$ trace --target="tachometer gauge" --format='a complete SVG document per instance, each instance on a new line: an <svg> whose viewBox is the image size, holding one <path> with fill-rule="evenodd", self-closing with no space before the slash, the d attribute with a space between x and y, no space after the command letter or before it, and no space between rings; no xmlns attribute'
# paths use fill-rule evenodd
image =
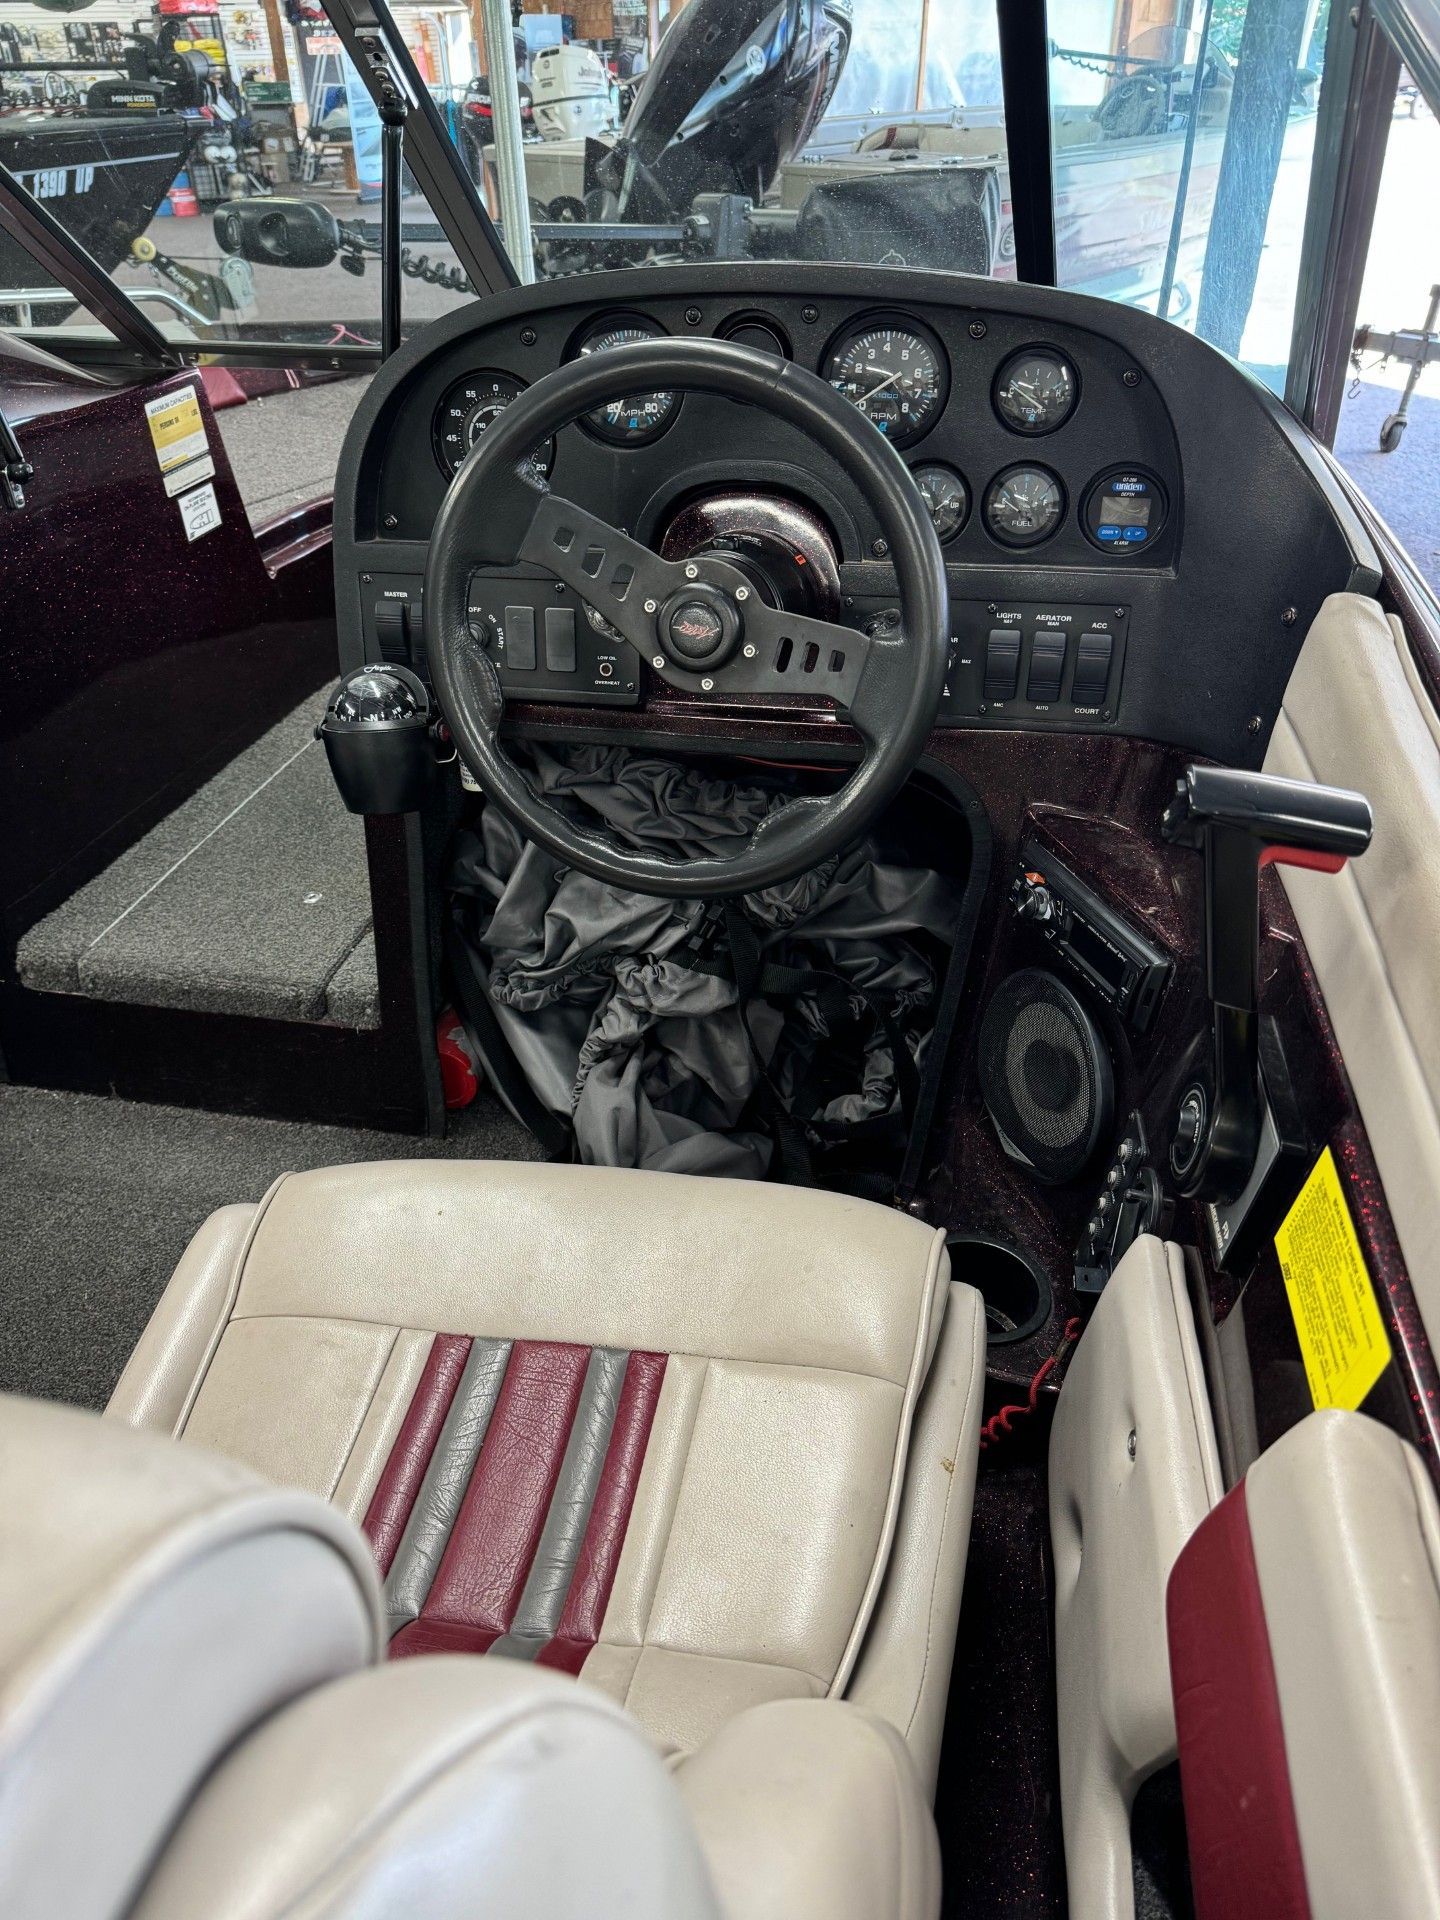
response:
<svg viewBox="0 0 1440 1920"><path fill-rule="evenodd" d="M944 409L950 375L940 340L917 324L875 320L848 330L830 347L822 367L823 376L896 445L908 445L935 426Z"/></svg>
<svg viewBox="0 0 1440 1920"><path fill-rule="evenodd" d="M618 446L635 446L655 440L671 422L678 404L678 396L673 390L626 396L583 415L585 425L600 439ZM666 337L663 327L641 316L627 316L601 324L584 337L578 349L581 357L642 340Z"/></svg>
<svg viewBox="0 0 1440 1920"><path fill-rule="evenodd" d="M937 537L942 543L949 540L962 529L968 517L970 504L968 490L962 477L952 469L938 463L927 463L913 468L912 474L932 520Z"/></svg>
<svg viewBox="0 0 1440 1920"><path fill-rule="evenodd" d="M433 419L433 438L436 457L448 476L453 477L477 440L524 389L524 382L502 372L480 371L455 382L444 394ZM552 438L533 451L525 465L537 478L547 478L554 464L555 443Z"/></svg>
<svg viewBox="0 0 1440 1920"><path fill-rule="evenodd" d="M1014 431L1028 435L1042 435L1058 429L1070 416L1080 395L1074 367L1063 356L1051 349L1026 348L1010 356L1000 367L993 386L993 403L1003 423Z"/></svg>
<svg viewBox="0 0 1440 1920"><path fill-rule="evenodd" d="M1059 480L1044 467L1021 465L1007 469L992 480L986 492L983 511L985 524L992 536L1007 546L1026 547L1038 544L1056 531L1065 511L1065 493Z"/></svg>

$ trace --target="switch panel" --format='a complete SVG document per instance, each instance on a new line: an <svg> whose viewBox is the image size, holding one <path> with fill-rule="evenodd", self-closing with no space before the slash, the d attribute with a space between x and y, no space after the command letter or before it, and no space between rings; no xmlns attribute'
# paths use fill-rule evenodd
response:
<svg viewBox="0 0 1440 1920"><path fill-rule="evenodd" d="M993 725L1086 729L1117 724L1131 622L1129 607L1061 602L978 602L955 597L950 602L951 635L949 669L939 714L939 725ZM856 601L855 624L871 626L893 611L893 602Z"/></svg>
<svg viewBox="0 0 1440 1920"><path fill-rule="evenodd" d="M635 650L567 588L558 588L550 575L530 577L473 576L469 587L470 630L482 641L499 674L507 699L572 703L583 706L635 706L639 698L639 659ZM363 577L360 588L365 657L406 663L427 679L421 575L376 574Z"/></svg>
<svg viewBox="0 0 1440 1920"><path fill-rule="evenodd" d="M498 671L507 698L523 701L567 702L578 705L636 706L639 698L639 659L635 649L567 587L560 586L549 576L499 578L478 572L470 582L469 605L471 631L483 641Z"/></svg>

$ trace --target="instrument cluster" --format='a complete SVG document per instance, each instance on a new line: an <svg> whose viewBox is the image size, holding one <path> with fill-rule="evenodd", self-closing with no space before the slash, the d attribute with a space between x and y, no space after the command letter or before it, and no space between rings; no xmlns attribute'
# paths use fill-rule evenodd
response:
<svg viewBox="0 0 1440 1920"><path fill-rule="evenodd" d="M936 327L900 309L876 309L845 320L812 357L791 348L791 334L775 315L749 312L727 315L712 329L716 335L808 364L907 457L942 546L957 541L975 521L994 548L1027 555L1045 548L1066 525L1076 526L1091 548L1113 561L1133 561L1156 547L1171 515L1167 489L1157 474L1139 461L1112 464L1077 480L1048 449L1085 410L1085 382L1075 354L1043 337L1006 348L985 367L984 386L976 393L973 366L957 381L948 349ZM435 411L432 433L435 456L446 477L453 477L470 448L527 383L503 367L483 367L450 384ZM663 391L626 396L584 416L579 431L605 446L625 452L654 445L684 416L685 395ZM562 358L570 359L672 331L650 312L618 309L588 316L568 338ZM1012 439L1014 459L988 457L983 471L974 471L981 436L971 431L979 408ZM554 439L530 455L533 472L547 478L556 462ZM941 428L961 457L935 446Z"/></svg>

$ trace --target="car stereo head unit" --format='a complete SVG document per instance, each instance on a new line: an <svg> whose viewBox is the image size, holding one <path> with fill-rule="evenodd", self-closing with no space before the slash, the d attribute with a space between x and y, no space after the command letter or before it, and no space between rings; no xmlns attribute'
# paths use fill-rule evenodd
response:
<svg viewBox="0 0 1440 1920"><path fill-rule="evenodd" d="M1054 960L1081 979L1138 1034L1149 1031L1173 968L1170 958L1135 931L1097 894L1036 841L1023 845L1009 897L1015 912L1046 944Z"/></svg>

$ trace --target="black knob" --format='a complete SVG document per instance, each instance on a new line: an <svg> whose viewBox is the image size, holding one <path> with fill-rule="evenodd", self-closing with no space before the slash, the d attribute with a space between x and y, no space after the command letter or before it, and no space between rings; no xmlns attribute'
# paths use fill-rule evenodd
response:
<svg viewBox="0 0 1440 1920"><path fill-rule="evenodd" d="M1194 1168L1203 1143L1208 1114L1204 1090L1197 1085L1188 1089L1182 1099L1177 1115L1170 1156L1172 1168L1178 1178L1185 1179Z"/></svg>

